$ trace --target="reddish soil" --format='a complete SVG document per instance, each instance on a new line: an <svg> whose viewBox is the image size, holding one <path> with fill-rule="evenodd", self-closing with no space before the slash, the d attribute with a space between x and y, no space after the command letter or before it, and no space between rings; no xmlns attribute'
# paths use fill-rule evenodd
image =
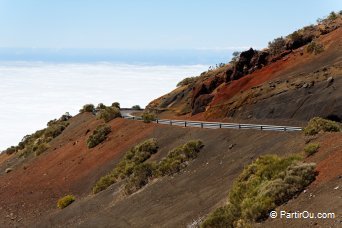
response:
<svg viewBox="0 0 342 228"><path fill-rule="evenodd" d="M305 76L312 72L316 71L323 67L331 66L342 61L341 54L342 40L339 38L342 37L342 27L330 33L322 36L321 36L317 42L324 44L325 51L316 56L306 52L304 47L297 49L282 59L268 65L242 78L223 85L218 88L214 98L210 104L209 109L204 117L206 118L223 116L221 112L225 110L222 106L229 106L231 102L231 98L235 97L235 100L239 100L240 96L240 103L244 105L245 94L241 94L250 91L253 87L257 87L270 81L286 79L292 81L297 80L301 80L305 81L308 80ZM341 68L335 77L339 77L341 72ZM316 80L313 77L309 80Z"/></svg>
<svg viewBox="0 0 342 228"><path fill-rule="evenodd" d="M77 197L85 196L91 192L91 188L97 179L113 167L113 163L119 159L122 153L151 133L155 126L133 121L126 121L123 119L117 119L109 123L112 129L107 140L105 142L93 149L86 148L86 140L93 129L102 122L95 119L91 114L85 113L71 119L69 127L58 137L51 144L51 149L40 156L17 167L10 173L0 176L0 197L1 201L0 214L0 225L6 221L13 221L12 225L17 224L22 224L34 220L38 216L46 213L50 210L55 207L58 198L67 194L73 194ZM92 130L86 134L87 129Z"/></svg>
<svg viewBox="0 0 342 228"><path fill-rule="evenodd" d="M317 140L320 145L319 151L313 156L307 159L308 162L317 162L317 168L316 168L319 173L313 185L320 185L330 181L337 177L342 176L342 133L329 133L331 134L326 134L321 137Z"/></svg>

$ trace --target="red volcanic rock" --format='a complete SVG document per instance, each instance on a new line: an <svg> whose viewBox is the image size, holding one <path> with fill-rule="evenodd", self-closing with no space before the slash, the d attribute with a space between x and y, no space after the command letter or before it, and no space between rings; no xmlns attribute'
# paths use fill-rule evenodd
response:
<svg viewBox="0 0 342 228"><path fill-rule="evenodd" d="M201 82L195 85L195 86L193 89L191 106L193 107L195 102L198 97L204 94L209 94L214 90L221 84L225 81L224 80L223 77L219 76L215 76L210 78L209 78L203 82Z"/></svg>

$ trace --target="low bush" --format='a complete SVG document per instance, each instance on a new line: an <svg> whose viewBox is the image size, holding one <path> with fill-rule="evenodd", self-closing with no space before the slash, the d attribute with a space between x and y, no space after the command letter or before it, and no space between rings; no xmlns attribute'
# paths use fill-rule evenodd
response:
<svg viewBox="0 0 342 228"><path fill-rule="evenodd" d="M320 146L318 143L311 143L307 145L306 145L304 149L305 152L307 156L310 156L316 153L318 150Z"/></svg>
<svg viewBox="0 0 342 228"><path fill-rule="evenodd" d="M64 197L59 199L57 203L57 207L61 209L62 209L68 206L75 201L75 197L72 195L66 195L68 196L64 196Z"/></svg>
<svg viewBox="0 0 342 228"><path fill-rule="evenodd" d="M96 146L102 142L107 138L107 136L111 131L111 130L110 126L105 125L101 125L97 127L89 137L87 140L87 144L88 148L92 148Z"/></svg>
<svg viewBox="0 0 342 228"><path fill-rule="evenodd" d="M17 147L16 146L12 146L8 148L5 150L5 153L9 155L15 153L17 151Z"/></svg>
<svg viewBox="0 0 342 228"><path fill-rule="evenodd" d="M282 37L280 37L273 40L273 41L268 43L268 48L271 55L278 55L284 51L286 47L285 45L286 45L285 39Z"/></svg>
<svg viewBox="0 0 342 228"><path fill-rule="evenodd" d="M241 52L237 51L236 51L232 53L232 58L229 63L233 65L235 65L239 60L239 59Z"/></svg>
<svg viewBox="0 0 342 228"><path fill-rule="evenodd" d="M126 153L124 157L114 169L114 170L99 179L93 188L93 193L95 194L99 192L104 190L116 182L120 179L124 179L132 174L134 169L148 159L150 156L158 151L158 145L156 139L152 138L145 141L132 148Z"/></svg>
<svg viewBox="0 0 342 228"><path fill-rule="evenodd" d="M134 147L126 153L124 157L115 168L112 172L101 178L96 184L93 189L93 193L97 193L105 189L119 180L125 179L124 189L126 194L130 194L145 186L150 180L159 176L171 175L179 171L186 166L188 161L196 158L203 145L201 141L191 141L170 151L167 156L158 163L154 162L150 163L144 162L151 157L151 155L157 152L158 148L156 139L150 139Z"/></svg>
<svg viewBox="0 0 342 228"><path fill-rule="evenodd" d="M147 184L151 179L167 175L171 175L176 173L180 171L187 166L187 162L196 158L200 150L203 146L202 141L196 140L198 141L191 141L174 149L168 153L167 157L163 159L158 163L143 163L139 165L134 167L132 171L132 175L127 179L125 186L125 190L126 194L130 194L138 190Z"/></svg>
<svg viewBox="0 0 342 228"><path fill-rule="evenodd" d="M68 122L63 121L61 122L57 122L53 124L52 124L48 127L46 129L44 133L44 135L46 138L50 137L54 138L61 134L69 124Z"/></svg>
<svg viewBox="0 0 342 228"><path fill-rule="evenodd" d="M132 174L130 176L127 180L124 187L126 195L127 194L131 194L138 190L147 184L149 181L155 175L156 169L156 163L141 163L133 168Z"/></svg>
<svg viewBox="0 0 342 228"><path fill-rule="evenodd" d="M287 50L292 49L296 49L305 45L309 43L313 40L314 37L312 33L312 27L309 26L294 32L287 36L288 39L286 43L286 48Z"/></svg>
<svg viewBox="0 0 342 228"><path fill-rule="evenodd" d="M121 117L121 113L119 109L120 108L114 107L107 107L100 109L98 113L97 114L97 118L102 119L106 122L108 122L118 117Z"/></svg>
<svg viewBox="0 0 342 228"><path fill-rule="evenodd" d="M141 117L142 117L144 123L149 123L156 120L156 115L152 113L144 112L146 113L143 113Z"/></svg>
<svg viewBox="0 0 342 228"><path fill-rule="evenodd" d="M197 81L199 79L198 75L197 77L189 77L185 78L181 81L177 83L177 87L189 85L194 85Z"/></svg>
<svg viewBox="0 0 342 228"><path fill-rule="evenodd" d="M118 102L114 102L113 104L112 102L112 107L116 107L116 108L120 109L120 103Z"/></svg>
<svg viewBox="0 0 342 228"><path fill-rule="evenodd" d="M283 158L271 155L267 155L260 157L251 164L246 167L233 184L228 197L229 201L227 205L219 208L209 215L201 226L204 227L236 227L244 223L244 227L253 222L261 221L267 218L269 212L277 206L287 201L300 192L314 180L316 175L314 163L307 164L300 162L298 157L294 156Z"/></svg>
<svg viewBox="0 0 342 228"><path fill-rule="evenodd" d="M42 143L40 144L39 144L35 150L33 151L35 151L35 155L38 156L44 152L51 147L50 146L48 143Z"/></svg>
<svg viewBox="0 0 342 228"><path fill-rule="evenodd" d="M71 118L71 116L66 117L64 114L61 118L52 120L47 123L47 127L41 130L39 130L32 134L24 136L17 146L13 146L7 149L9 153L16 152L20 152L19 157L26 157L35 152L37 156L38 155L45 151L49 147L48 144L51 140L59 135L66 129L69 124L67 120Z"/></svg>
<svg viewBox="0 0 342 228"><path fill-rule="evenodd" d="M178 172L183 168L186 166L185 162L196 158L197 157L199 152L203 145L201 141L197 140L198 141L191 141L187 143L176 148L169 152L166 158L162 159L157 168L159 175L163 176L166 175L171 175Z"/></svg>
<svg viewBox="0 0 342 228"><path fill-rule="evenodd" d="M81 108L79 112L81 113L88 112L94 112L95 108L93 104L85 104L82 109Z"/></svg>
<svg viewBox="0 0 342 228"><path fill-rule="evenodd" d="M338 16L337 15L334 11L332 11L327 18L327 19L332 20L338 19L337 18Z"/></svg>
<svg viewBox="0 0 342 228"><path fill-rule="evenodd" d="M342 129L341 124L333 121L324 119L319 117L315 117L311 119L308 124L304 129L305 136L306 135L314 135L320 132L320 131L327 132L340 132Z"/></svg>
<svg viewBox="0 0 342 228"><path fill-rule="evenodd" d="M324 49L323 45L318 43L314 41L312 41L307 45L306 50L307 52L313 54L317 55L318 54L324 51Z"/></svg>
<svg viewBox="0 0 342 228"><path fill-rule="evenodd" d="M99 103L96 108L97 112L98 111L102 109L105 109L106 107L103 103Z"/></svg>

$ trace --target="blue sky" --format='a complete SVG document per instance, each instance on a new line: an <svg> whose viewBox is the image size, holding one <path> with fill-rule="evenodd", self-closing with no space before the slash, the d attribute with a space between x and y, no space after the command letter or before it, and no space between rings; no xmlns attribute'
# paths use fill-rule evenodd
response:
<svg viewBox="0 0 342 228"><path fill-rule="evenodd" d="M287 34L303 26L315 23L316 19L326 15L333 10L338 11L342 9L342 0L289 0L285 1L265 0L245 0L239 1L217 0L174 0L170 1L154 0L26 0L0 0L0 48L110 48L137 49L230 49L236 47L265 47L268 41L276 37Z"/></svg>

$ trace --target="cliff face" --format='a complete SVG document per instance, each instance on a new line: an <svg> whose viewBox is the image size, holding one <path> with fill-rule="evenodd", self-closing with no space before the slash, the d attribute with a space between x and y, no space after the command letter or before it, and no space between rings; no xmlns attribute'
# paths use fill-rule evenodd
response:
<svg viewBox="0 0 342 228"><path fill-rule="evenodd" d="M244 119L251 118L286 119L307 120L316 115L331 118L342 119L341 113L342 107L342 91L337 89L341 85L342 67L342 39L342 17L332 20L328 20L318 25L306 27L291 34L283 40L274 41L270 48L260 51L252 49L243 52L231 63L217 69L208 71L201 74L194 83L182 86L150 103L147 108L151 110L158 110L161 116L181 116L185 118L208 119L240 118Z"/></svg>

